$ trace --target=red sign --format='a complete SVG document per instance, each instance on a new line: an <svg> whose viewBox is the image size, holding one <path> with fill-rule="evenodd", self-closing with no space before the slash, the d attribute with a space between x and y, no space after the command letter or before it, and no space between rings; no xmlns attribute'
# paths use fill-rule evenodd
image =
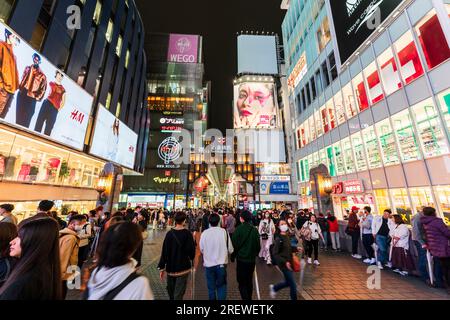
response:
<svg viewBox="0 0 450 320"><path fill-rule="evenodd" d="M332 191L333 189L332 193L335 194L342 194L343 192L343 184L344 183L340 182L335 185L334 184Z"/></svg>
<svg viewBox="0 0 450 320"><path fill-rule="evenodd" d="M364 188L361 180L348 180L350 181L346 181L343 183L344 191L345 194L358 194L364 192Z"/></svg>

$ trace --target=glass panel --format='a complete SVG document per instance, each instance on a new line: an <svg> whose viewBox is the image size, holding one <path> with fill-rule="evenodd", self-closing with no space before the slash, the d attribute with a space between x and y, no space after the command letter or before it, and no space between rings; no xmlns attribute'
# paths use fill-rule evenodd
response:
<svg viewBox="0 0 450 320"><path fill-rule="evenodd" d="M402 85L399 72L394 58L393 53L391 48L389 48L378 57L378 62L381 72L380 71L383 84L386 95L389 95L400 89Z"/></svg>
<svg viewBox="0 0 450 320"><path fill-rule="evenodd" d="M438 95L438 99L442 113L444 116L444 121L450 133L450 90L448 90Z"/></svg>
<svg viewBox="0 0 450 320"><path fill-rule="evenodd" d="M304 159L303 164L304 171L305 175L305 181L309 181L310 179L310 158L306 159Z"/></svg>
<svg viewBox="0 0 450 320"><path fill-rule="evenodd" d="M367 128L362 131L366 148L368 162L369 164L369 168L372 169L382 167L381 157L378 144L378 140L373 126L372 126L368 128Z"/></svg>
<svg viewBox="0 0 450 320"><path fill-rule="evenodd" d="M395 132L399 142L402 161L406 162L420 159L419 148L417 140L413 128L408 109L392 117Z"/></svg>
<svg viewBox="0 0 450 320"><path fill-rule="evenodd" d="M300 148L303 147L302 144L301 132L300 129L297 129L296 131L297 137L296 141L297 147L298 150Z"/></svg>
<svg viewBox="0 0 450 320"><path fill-rule="evenodd" d="M329 22L327 17L325 17L323 21L318 30L317 35L319 47L319 52L321 52L326 46L331 39L331 35L329 26Z"/></svg>
<svg viewBox="0 0 450 320"><path fill-rule="evenodd" d="M305 145L309 144L310 140L309 142L309 130L305 130L305 126L307 125L303 125L302 124L301 129L302 140L304 144Z"/></svg>
<svg viewBox="0 0 450 320"><path fill-rule="evenodd" d="M336 115L338 126L346 121L344 103L343 105L343 100L341 92L338 92L334 97L334 102L336 113Z"/></svg>
<svg viewBox="0 0 450 320"><path fill-rule="evenodd" d="M122 36L119 36L116 48L116 55L120 57L121 54L123 41Z"/></svg>
<svg viewBox="0 0 450 320"><path fill-rule="evenodd" d="M336 168L335 155L334 157L333 147L331 146L326 148L327 155L329 166L329 172L332 177L336 176L337 175Z"/></svg>
<svg viewBox="0 0 450 320"><path fill-rule="evenodd" d="M96 6L93 18L94 22L98 25L100 23L100 19L101 15L102 5L101 1L98 0L96 4Z"/></svg>
<svg viewBox="0 0 450 320"><path fill-rule="evenodd" d="M383 99L384 97L383 91L380 78L377 70L375 62L374 62L368 66L364 71L368 87L368 91L370 99L372 105L375 104Z"/></svg>
<svg viewBox="0 0 450 320"><path fill-rule="evenodd" d="M318 164L316 165L322 164L326 166L328 168L329 168L328 163L328 159L326 149L321 149L319 152L320 159Z"/></svg>
<svg viewBox="0 0 450 320"><path fill-rule="evenodd" d="M333 101L331 98L326 104L328 119L330 130L334 129L336 126L336 120L334 107L333 102Z"/></svg>
<svg viewBox="0 0 450 320"><path fill-rule="evenodd" d="M433 188L435 191L435 195L437 199L439 208L441 213L442 213L444 221L448 227L449 225L450 227L450 186L441 186Z"/></svg>
<svg viewBox="0 0 450 320"><path fill-rule="evenodd" d="M315 126L314 116L311 116L308 121L309 123L310 132L311 136L311 141L315 141L317 137L317 134Z"/></svg>
<svg viewBox="0 0 450 320"><path fill-rule="evenodd" d="M389 197L388 190L382 189L378 189L380 190L374 190L375 197L378 209L378 211L377 213L381 215L387 209L391 209L391 206Z"/></svg>
<svg viewBox="0 0 450 320"><path fill-rule="evenodd" d="M391 193L394 203L395 210L392 212L396 212L396 213L401 215L406 224L410 224L412 212L410 203L409 202L407 191L406 189L391 189Z"/></svg>
<svg viewBox="0 0 450 320"><path fill-rule="evenodd" d="M431 189L429 188L410 188L409 190L414 210L414 214L421 212L423 208L428 206L431 207L435 207L435 204L432 197Z"/></svg>
<svg viewBox="0 0 450 320"><path fill-rule="evenodd" d="M398 155L396 141L389 119L383 121L376 124L376 129L378 134L381 147L382 156L384 165L386 166L399 164L400 160Z"/></svg>
<svg viewBox="0 0 450 320"><path fill-rule="evenodd" d="M323 130L323 126L322 122L321 113L318 111L316 111L314 115L315 121L316 134L317 138L323 135L324 131Z"/></svg>
<svg viewBox="0 0 450 320"><path fill-rule="evenodd" d="M343 154L345 162L345 169L347 174L354 173L355 171L355 165L353 157L353 151L352 146L350 140L350 138L346 138L342 140L343 150Z"/></svg>
<svg viewBox="0 0 450 320"><path fill-rule="evenodd" d="M355 91L355 95L357 103L358 103L359 111L362 111L368 108L369 108L369 103L364 83L362 73L361 73L353 79L353 87Z"/></svg>
<svg viewBox="0 0 450 320"><path fill-rule="evenodd" d="M313 155L313 164L315 165L311 166L311 169L314 168L318 167L320 163L319 154L319 152L315 152Z"/></svg>
<svg viewBox="0 0 450 320"><path fill-rule="evenodd" d="M330 128L327 115L327 110L326 106L325 106L320 109L321 122L323 129L324 133L328 133L326 132L330 131Z"/></svg>
<svg viewBox="0 0 450 320"><path fill-rule="evenodd" d="M345 104L345 108L347 117L349 119L357 115L358 112L354 96L352 90L350 82L346 87L344 87L342 91Z"/></svg>
<svg viewBox="0 0 450 320"><path fill-rule="evenodd" d="M448 150L447 140L442 128L436 108L434 107L432 99L429 99L411 108L415 120L425 158L447 154Z"/></svg>
<svg viewBox="0 0 450 320"><path fill-rule="evenodd" d="M336 165L336 171L337 175L341 175L345 174L345 164L341 146L339 142L333 145Z"/></svg>
<svg viewBox="0 0 450 320"><path fill-rule="evenodd" d="M356 164L357 171L363 171L367 170L366 155L363 142L360 133L356 133L351 136L354 152Z"/></svg>
<svg viewBox="0 0 450 320"><path fill-rule="evenodd" d="M433 9L416 25L415 29L417 34L427 62L428 67L431 69L435 67L450 58L450 50L442 28L435 10Z"/></svg>
<svg viewBox="0 0 450 320"><path fill-rule="evenodd" d="M414 42L412 33L408 31L398 40L394 44L400 64L400 71L403 79L406 84L410 83L414 80L423 75L424 71L416 46Z"/></svg>

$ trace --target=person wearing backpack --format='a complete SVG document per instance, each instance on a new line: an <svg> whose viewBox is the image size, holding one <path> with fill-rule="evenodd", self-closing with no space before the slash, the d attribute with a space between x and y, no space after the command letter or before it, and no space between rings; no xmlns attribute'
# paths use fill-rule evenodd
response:
<svg viewBox="0 0 450 320"><path fill-rule="evenodd" d="M91 274L87 284L87 288L83 295L84 300L153 300L154 297L147 278L136 273L136 267L137 263L132 257L134 253L142 241L142 233L138 225L130 222L122 221L111 226L105 231L99 244L97 265Z"/></svg>
<svg viewBox="0 0 450 320"><path fill-rule="evenodd" d="M297 286L294 278L293 267L293 253L291 244L290 239L288 233L289 228L285 220L280 220L278 227L278 231L275 235L274 239L274 243L271 249L274 261L277 266L281 271L284 275L285 281L275 285L271 284L269 287L270 291L270 297L275 300L277 292L285 288L290 288L290 296L291 300L297 300Z"/></svg>
<svg viewBox="0 0 450 320"><path fill-rule="evenodd" d="M81 229L77 233L79 240L80 238L78 257L78 265L80 269L81 269L88 256L90 248L90 243L92 243L94 236L94 232L93 232L91 224L87 222L87 218L83 215L84 219L82 221L81 225Z"/></svg>
<svg viewBox="0 0 450 320"><path fill-rule="evenodd" d="M310 221L305 222L302 229L305 230L309 230L309 237L305 231L302 233L305 234L306 250L306 254L308 257L308 264L312 264L312 255L314 251L314 265L319 266L320 264L318 260L318 254L319 239L324 240L320 226L317 221L316 215L311 214Z"/></svg>

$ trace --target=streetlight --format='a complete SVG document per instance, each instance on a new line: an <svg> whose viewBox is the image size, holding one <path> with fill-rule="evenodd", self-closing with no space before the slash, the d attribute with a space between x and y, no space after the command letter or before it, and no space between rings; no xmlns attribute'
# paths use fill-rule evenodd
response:
<svg viewBox="0 0 450 320"><path fill-rule="evenodd" d="M330 177L324 177L323 180L323 189L326 194L331 194L332 192L332 181Z"/></svg>

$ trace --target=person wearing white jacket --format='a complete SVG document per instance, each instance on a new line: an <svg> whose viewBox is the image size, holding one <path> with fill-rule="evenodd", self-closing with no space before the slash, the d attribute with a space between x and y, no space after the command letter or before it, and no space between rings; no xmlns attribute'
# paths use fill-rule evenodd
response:
<svg viewBox="0 0 450 320"><path fill-rule="evenodd" d="M391 246L392 248L392 254L391 261L394 272L401 274L403 276L405 276L415 269L413 260L409 250L410 233L409 229L405 223L400 215L393 215L395 225L394 229L391 230L390 234L392 238Z"/></svg>
<svg viewBox="0 0 450 320"><path fill-rule="evenodd" d="M306 245L306 253L308 257L308 264L312 264L312 254L314 250L314 265L319 266L320 264L318 260L318 253L319 239L324 240L320 226L317 222L317 218L313 213L310 217L310 221L304 222L303 228L309 228L311 232L311 239L305 239Z"/></svg>
<svg viewBox="0 0 450 320"><path fill-rule="evenodd" d="M120 222L111 226L105 231L100 242L98 253L98 261L97 268L93 271L87 284L87 288L83 296L85 300L153 300L154 297L147 278L136 273L136 267L137 263L132 257L135 252L142 241L142 233L138 226L130 222Z"/></svg>
<svg viewBox="0 0 450 320"><path fill-rule="evenodd" d="M265 212L264 218L260 221L258 230L260 235L261 248L259 253L259 257L264 259L268 266L272 264L270 251L270 247L273 243L273 238L275 231L275 225L273 221L270 216L270 212Z"/></svg>
<svg viewBox="0 0 450 320"><path fill-rule="evenodd" d="M374 216L372 223L372 230L374 239L376 244L378 248L377 253L377 262L378 268L383 269L386 265L388 261L388 241L390 232L395 228L395 224L392 219L390 219L392 213L390 209L385 209L382 216L378 215Z"/></svg>

